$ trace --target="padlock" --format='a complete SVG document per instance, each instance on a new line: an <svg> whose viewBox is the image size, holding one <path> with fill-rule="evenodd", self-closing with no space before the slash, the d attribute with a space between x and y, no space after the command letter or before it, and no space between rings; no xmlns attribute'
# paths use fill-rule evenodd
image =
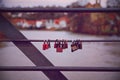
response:
<svg viewBox="0 0 120 80"><path fill-rule="evenodd" d="M58 46L58 40L56 40L54 46L54 48L57 48Z"/></svg>
<svg viewBox="0 0 120 80"><path fill-rule="evenodd" d="M65 43L65 48L68 48L68 44L66 40L65 39L64 45Z"/></svg>
<svg viewBox="0 0 120 80"><path fill-rule="evenodd" d="M59 40L58 45L56 49L56 52L61 52L59 53L63 52L63 50L61 42Z"/></svg>
<svg viewBox="0 0 120 80"><path fill-rule="evenodd" d="M77 43L76 41L73 41L71 45L71 52L73 52L77 50L78 50Z"/></svg>
<svg viewBox="0 0 120 80"><path fill-rule="evenodd" d="M49 48L48 43L47 45L46 39L43 44L43 50L45 50Z"/></svg>
<svg viewBox="0 0 120 80"><path fill-rule="evenodd" d="M47 41L48 47L49 48L51 48L50 41L50 40Z"/></svg>
<svg viewBox="0 0 120 80"><path fill-rule="evenodd" d="M65 48L64 40L62 40L62 44L60 45L62 45L62 49L66 49Z"/></svg>
<svg viewBox="0 0 120 80"><path fill-rule="evenodd" d="M79 39L78 42L78 49L82 49L82 43Z"/></svg>
<svg viewBox="0 0 120 80"><path fill-rule="evenodd" d="M46 44L44 40L43 47L43 48L41 49L46 50Z"/></svg>
<svg viewBox="0 0 120 80"><path fill-rule="evenodd" d="M68 45L66 40L63 40L62 45L63 50L64 49L68 48Z"/></svg>
<svg viewBox="0 0 120 80"><path fill-rule="evenodd" d="M46 44L45 42L46 46L46 49L50 48L49 47L47 40L46 42L45 40Z"/></svg>

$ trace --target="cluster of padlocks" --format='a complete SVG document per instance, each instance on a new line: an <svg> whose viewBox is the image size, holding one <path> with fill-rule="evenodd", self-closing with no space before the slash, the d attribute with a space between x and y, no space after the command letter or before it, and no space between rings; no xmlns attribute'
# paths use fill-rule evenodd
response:
<svg viewBox="0 0 120 80"><path fill-rule="evenodd" d="M63 52L63 50L68 48L68 44L67 40L56 40L54 44L54 48L56 49L56 52ZM79 40L74 40L73 42L72 40L71 48L71 52L73 52L79 49L82 49L82 42ZM46 50L50 48L51 48L50 40L45 40L43 44L42 50L43 49L44 50Z"/></svg>

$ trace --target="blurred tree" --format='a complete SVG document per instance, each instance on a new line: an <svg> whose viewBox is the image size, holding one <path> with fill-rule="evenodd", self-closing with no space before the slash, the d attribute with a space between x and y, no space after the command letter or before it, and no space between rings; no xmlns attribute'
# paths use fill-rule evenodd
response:
<svg viewBox="0 0 120 80"><path fill-rule="evenodd" d="M107 7L110 8L120 8L120 0L107 0ZM120 12L116 13L114 14L116 14L115 17L113 21L115 22L115 26L117 27L118 35L120 35ZM111 17L111 16L112 15L108 16ZM112 14L112 13L111 12L111 14Z"/></svg>
<svg viewBox="0 0 120 80"><path fill-rule="evenodd" d="M120 0L107 0L107 7L110 8L120 8Z"/></svg>

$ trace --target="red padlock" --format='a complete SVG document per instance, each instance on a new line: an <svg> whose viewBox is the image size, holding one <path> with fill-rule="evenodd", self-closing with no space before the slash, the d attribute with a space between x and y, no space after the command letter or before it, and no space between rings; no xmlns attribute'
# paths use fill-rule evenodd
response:
<svg viewBox="0 0 120 80"><path fill-rule="evenodd" d="M66 40L64 41L65 49L68 48L68 44Z"/></svg>
<svg viewBox="0 0 120 80"><path fill-rule="evenodd" d="M68 48L68 44L67 44L66 40L62 40L62 48L64 49Z"/></svg>
<svg viewBox="0 0 120 80"><path fill-rule="evenodd" d="M48 43L47 45L46 39L43 44L43 50L45 50L49 48Z"/></svg>
<svg viewBox="0 0 120 80"><path fill-rule="evenodd" d="M51 48L50 41L50 40L47 41L48 47L49 48Z"/></svg>
<svg viewBox="0 0 120 80"><path fill-rule="evenodd" d="M46 49L49 49L49 46L46 42Z"/></svg>
<svg viewBox="0 0 120 80"><path fill-rule="evenodd" d="M56 52L63 52L62 44L59 42L58 43L58 47L56 48Z"/></svg>
<svg viewBox="0 0 120 80"><path fill-rule="evenodd" d="M63 49L59 47L57 49L56 47L56 52L63 52Z"/></svg>
<svg viewBox="0 0 120 80"><path fill-rule="evenodd" d="M56 40L54 46L54 48L57 48L58 46L58 40Z"/></svg>
<svg viewBox="0 0 120 80"><path fill-rule="evenodd" d="M45 50L46 50L46 46L45 41L44 41L42 49Z"/></svg>

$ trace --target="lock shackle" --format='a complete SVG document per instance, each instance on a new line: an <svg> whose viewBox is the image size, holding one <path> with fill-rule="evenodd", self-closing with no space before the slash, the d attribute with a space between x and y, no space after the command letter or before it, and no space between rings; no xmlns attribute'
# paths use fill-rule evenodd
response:
<svg viewBox="0 0 120 80"><path fill-rule="evenodd" d="M75 44L76 40L74 40L73 39L72 44Z"/></svg>
<svg viewBox="0 0 120 80"><path fill-rule="evenodd" d="M44 44L46 44L47 40L44 40Z"/></svg>
<svg viewBox="0 0 120 80"><path fill-rule="evenodd" d="M63 45L65 40L64 41L64 38L61 42Z"/></svg>
<svg viewBox="0 0 120 80"><path fill-rule="evenodd" d="M81 40L78 40L78 44L82 44Z"/></svg>
<svg viewBox="0 0 120 80"><path fill-rule="evenodd" d="M64 43L67 44L67 40L64 40Z"/></svg>
<svg viewBox="0 0 120 80"><path fill-rule="evenodd" d="M61 46L61 42L62 41L58 40L58 45L59 49Z"/></svg>
<svg viewBox="0 0 120 80"><path fill-rule="evenodd" d="M50 44L50 40L48 38L47 43Z"/></svg>
<svg viewBox="0 0 120 80"><path fill-rule="evenodd" d="M55 42L56 45L58 43L58 39L56 39Z"/></svg>

